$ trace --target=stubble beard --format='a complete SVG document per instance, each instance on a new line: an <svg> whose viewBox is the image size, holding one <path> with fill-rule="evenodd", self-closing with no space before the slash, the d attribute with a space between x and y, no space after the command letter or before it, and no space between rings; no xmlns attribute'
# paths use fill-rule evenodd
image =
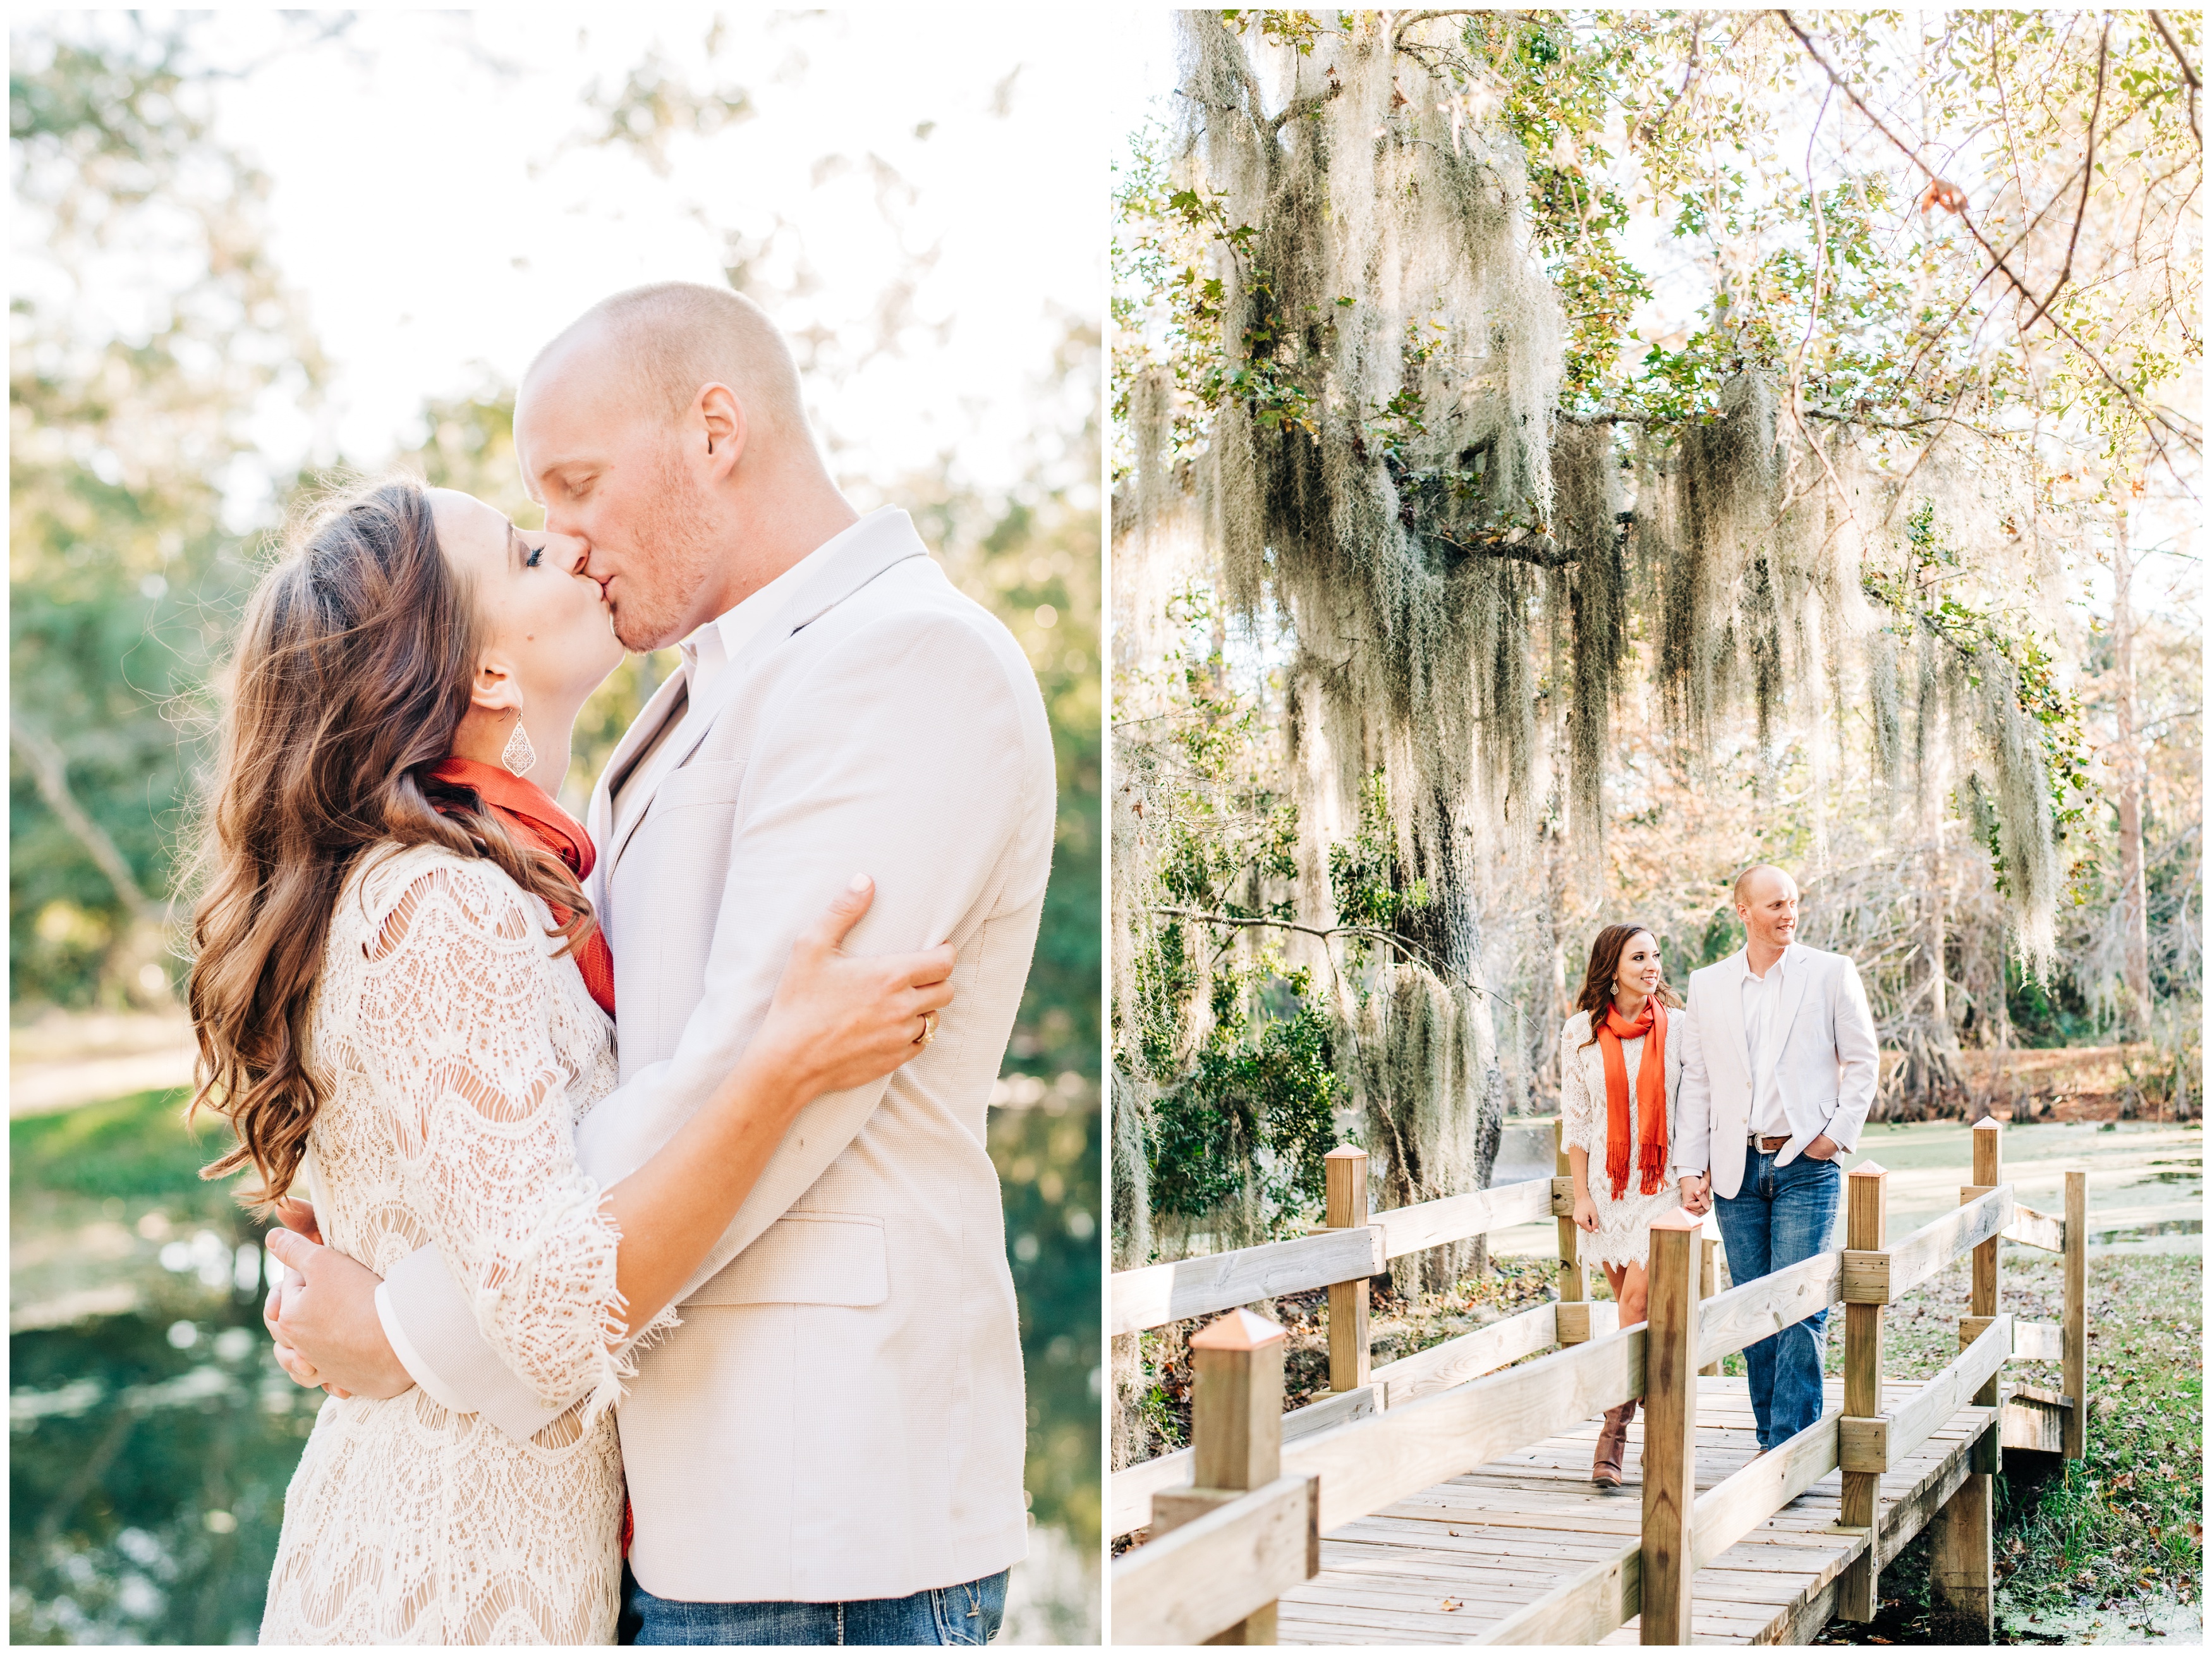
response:
<svg viewBox="0 0 2212 1655"><path fill-rule="evenodd" d="M689 474L671 457L665 459L651 491L653 508L643 517L634 541L637 563L621 580L624 589L613 605L613 630L623 647L634 653L645 653L678 642L684 634L684 622L716 563L712 522Z"/></svg>

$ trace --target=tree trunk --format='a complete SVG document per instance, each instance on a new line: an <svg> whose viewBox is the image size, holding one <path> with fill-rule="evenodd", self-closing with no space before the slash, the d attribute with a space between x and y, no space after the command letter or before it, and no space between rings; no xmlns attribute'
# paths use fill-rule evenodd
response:
<svg viewBox="0 0 2212 1655"><path fill-rule="evenodd" d="M1910 1020L1904 1041L1905 1054L1897 1073L1895 1101L1888 1119L1923 1120L1950 1113L1961 1089L1956 1062L1957 1037L1948 1009L1948 955L1949 934L1944 840L1948 770L1939 751L1923 752L1923 764L1937 766L1935 778L1922 780L1920 796L1923 879L1920 909L1918 1011Z"/></svg>
<svg viewBox="0 0 2212 1655"><path fill-rule="evenodd" d="M2148 962L2147 904L2142 819L2142 769L2136 745L2135 683L2132 658L2135 627L2131 602L2132 556L2128 542L2127 505L2123 497L2115 501L2113 634L2115 660L2115 760L2119 770L2117 805L2124 946L2121 1025L2124 1039L2147 1038L2149 1027L2150 996Z"/></svg>
<svg viewBox="0 0 2212 1655"><path fill-rule="evenodd" d="M163 961L170 952L169 910L146 895L118 846L75 797L68 783L65 757L58 744L10 714L10 745L25 762L46 804L71 832L108 881L126 912L123 933L109 948L104 972L134 1003L153 1009L166 1009L176 1003Z"/></svg>

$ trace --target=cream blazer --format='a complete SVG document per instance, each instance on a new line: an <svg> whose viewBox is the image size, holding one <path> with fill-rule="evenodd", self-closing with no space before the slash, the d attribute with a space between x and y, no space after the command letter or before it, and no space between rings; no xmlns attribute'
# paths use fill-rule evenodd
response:
<svg viewBox="0 0 2212 1655"><path fill-rule="evenodd" d="M951 586L902 512L884 510L850 528L668 738L672 747L612 813L609 791L667 721L678 680L663 685L623 739L592 796L588 824L601 853L592 885L616 963L621 1083L577 1129L581 1165L605 1188L649 1159L730 1071L764 1013L794 937L859 871L875 878L875 903L848 945L863 954L954 943L956 998L933 1045L885 1081L820 1098L803 1112L735 1219L680 1296L683 1325L646 1352L617 1418L636 1530L630 1564L647 1591L682 1601L831 1601L904 1596L994 1573L1024 1555L1024 1384L998 1181L985 1149L986 1113L1030 964L1054 841L1055 770L1043 700L1023 651L1001 624ZM570 1400L538 1396L498 1362L432 1249L393 1270L384 1290L396 1348L431 1395L527 1436Z"/></svg>
<svg viewBox="0 0 2212 1655"><path fill-rule="evenodd" d="M1785 1165L1824 1132L1845 1152L1855 1148L1876 1089L1879 1045L1866 995L1854 963L1844 956L1793 943L1786 951L1777 1033L1777 1078L1791 1133L1776 1163ZM1741 1013L1741 989L1748 970L1741 951L1692 973L1688 982L1679 1135L1671 1140L1677 1178L1711 1171L1715 1195L1733 1198L1741 1190L1753 1092L1752 1058Z"/></svg>

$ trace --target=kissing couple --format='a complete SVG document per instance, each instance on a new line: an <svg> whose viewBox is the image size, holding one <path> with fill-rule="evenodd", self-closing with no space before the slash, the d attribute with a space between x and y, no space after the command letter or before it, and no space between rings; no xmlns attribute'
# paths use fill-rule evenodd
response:
<svg viewBox="0 0 2212 1655"><path fill-rule="evenodd" d="M1030 964L1053 848L1055 772L1042 697L1016 640L947 581L900 509L858 515L832 483L808 427L792 355L767 315L731 291L668 283L599 303L540 352L517 392L514 446L546 527L527 532L470 496L386 480L325 502L260 583L243 627L209 822L190 990L204 1101L228 1118L239 1141L210 1175L252 1166L287 1276L265 1312L288 1372L329 1391L290 1486L261 1630L264 1642L613 1643L620 1617L637 1643L983 1643L1025 1541L1024 1372L985 1113ZM580 825L554 803L582 703L624 656L680 642L682 660L616 747Z"/></svg>

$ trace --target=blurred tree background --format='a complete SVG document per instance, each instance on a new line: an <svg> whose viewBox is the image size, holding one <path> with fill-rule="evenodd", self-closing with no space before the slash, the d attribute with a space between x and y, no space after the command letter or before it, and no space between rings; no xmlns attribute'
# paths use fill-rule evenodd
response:
<svg viewBox="0 0 2212 1655"><path fill-rule="evenodd" d="M239 611L294 498L337 471L398 464L537 523L513 462L510 379L481 364L426 391L416 431L386 452L347 452L326 441L336 368L272 252L271 179L222 129L224 86L360 58L354 19L289 15L249 60L210 48L208 20L112 14L18 22L11 31L10 137L19 232L10 315L10 1010L15 1050L175 1020L193 804L211 758L223 662ZM167 1086L12 1122L11 1630L15 1641L230 1641L253 1634L288 1476L313 1412L271 1366L258 1325L258 1232L193 1172L208 1151L177 1120L182 1093ZM1100 581L1095 320L1067 315L1055 350L1000 389L1030 432L1007 482L981 483L950 435L936 463L881 476L864 444L829 424L831 462L858 508L902 504L955 579L1014 630L1038 673L1052 719L1061 783L1055 862L1036 961L991 1114L1029 1374L1033 1552L1008 1633L1030 1641L1096 1639L1099 1524ZM678 183L760 105L720 69L732 54L724 24L701 18L703 51L648 52L623 78L599 75L580 88L576 126L550 153ZM919 192L878 155L820 156L814 187L860 169L902 251L860 326L793 331L811 395L823 396L874 356L943 342L951 324L916 298L937 251L915 215ZM826 288L789 223L752 237L702 198L688 210L721 237L726 279L787 319ZM673 654L629 660L586 708L564 800L573 807ZM270 419L322 440L272 445ZM1008 114L1010 74L986 113Z"/></svg>

